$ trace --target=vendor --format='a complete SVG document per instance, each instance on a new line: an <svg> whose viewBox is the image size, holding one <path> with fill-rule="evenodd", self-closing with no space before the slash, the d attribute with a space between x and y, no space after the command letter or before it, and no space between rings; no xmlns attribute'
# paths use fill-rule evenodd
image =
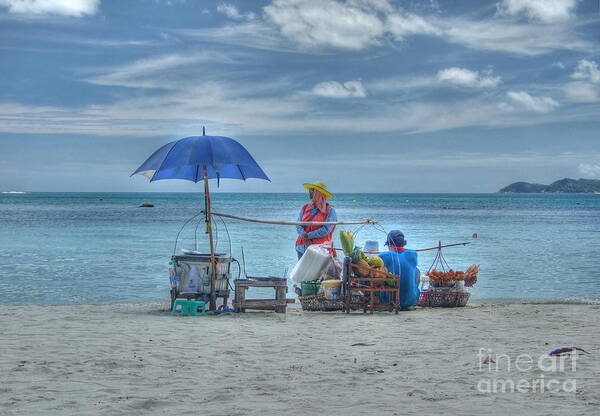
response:
<svg viewBox="0 0 600 416"><path fill-rule="evenodd" d="M332 198L333 196L328 190L326 184L320 181L316 181L313 183L307 183L303 184L304 188L308 189L309 193L310 203L303 206L298 217L298 222L333 222L337 221L337 216L334 207L327 203L327 198ZM333 244L333 233L336 225L309 225L307 226L297 226L298 237L296 241L296 250L299 260L309 245L326 243Z"/></svg>
<svg viewBox="0 0 600 416"><path fill-rule="evenodd" d="M386 245L388 246L389 250L378 255L383 261L385 266L390 273L400 276L400 309L405 310L418 303L420 294L417 267L418 261L416 251L404 248L407 243L402 232L398 230L393 230L388 233Z"/></svg>

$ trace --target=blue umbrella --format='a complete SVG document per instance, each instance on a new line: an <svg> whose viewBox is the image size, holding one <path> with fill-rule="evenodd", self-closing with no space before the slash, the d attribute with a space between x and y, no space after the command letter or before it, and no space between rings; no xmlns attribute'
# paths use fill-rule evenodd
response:
<svg viewBox="0 0 600 416"><path fill-rule="evenodd" d="M203 136L188 137L166 144L153 153L132 175L139 174L148 177L152 181L167 179L182 179L197 182L205 179L222 178L228 178L245 180L251 178L270 180L246 149L239 143L231 138L219 136Z"/></svg>
<svg viewBox="0 0 600 416"><path fill-rule="evenodd" d="M213 238L211 223L211 208L209 186L208 180L226 178L245 180L251 178L270 180L248 151L234 139L220 136L206 136L203 127L203 135L187 137L164 145L152 154L131 176L138 174L148 177L152 181L167 179L182 179L197 182L204 180L205 202L205 214L211 254L211 259L213 263L211 285L211 310L215 310L215 298L214 293L216 278L216 273Z"/></svg>

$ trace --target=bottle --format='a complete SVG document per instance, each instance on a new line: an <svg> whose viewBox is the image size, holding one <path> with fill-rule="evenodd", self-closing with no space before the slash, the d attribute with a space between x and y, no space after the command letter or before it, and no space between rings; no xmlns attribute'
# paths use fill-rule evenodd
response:
<svg viewBox="0 0 600 416"><path fill-rule="evenodd" d="M199 275L196 267L192 266L190 270L188 284L187 290L186 291L190 293L197 293L198 289Z"/></svg>
<svg viewBox="0 0 600 416"><path fill-rule="evenodd" d="M172 288L177 288L180 281L180 275L179 277L177 266L175 265L173 259L170 263L172 264L170 268L169 269L169 277L170 283Z"/></svg>
<svg viewBox="0 0 600 416"><path fill-rule="evenodd" d="M175 274L171 276L170 277L171 287L173 288L177 288L179 284L180 280L180 276Z"/></svg>

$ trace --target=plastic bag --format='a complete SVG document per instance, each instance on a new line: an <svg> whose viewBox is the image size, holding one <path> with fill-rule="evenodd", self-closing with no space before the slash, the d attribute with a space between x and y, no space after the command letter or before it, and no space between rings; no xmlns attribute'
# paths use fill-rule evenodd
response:
<svg viewBox="0 0 600 416"><path fill-rule="evenodd" d="M331 255L326 245L316 244L308 247L302 257L291 271L290 278L292 281L297 283L305 281L310 281L319 279L322 273L328 265L330 261Z"/></svg>
<svg viewBox="0 0 600 416"><path fill-rule="evenodd" d="M341 278L342 267L342 263L336 258L330 256L330 260L327 266L323 272L321 276L321 280L337 279Z"/></svg>

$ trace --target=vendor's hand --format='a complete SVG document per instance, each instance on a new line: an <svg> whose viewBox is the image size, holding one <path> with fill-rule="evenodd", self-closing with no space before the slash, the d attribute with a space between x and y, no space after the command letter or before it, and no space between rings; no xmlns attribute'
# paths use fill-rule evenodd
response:
<svg viewBox="0 0 600 416"><path fill-rule="evenodd" d="M302 240L305 246L311 245L310 244L310 239L309 239L307 234L305 232L302 236Z"/></svg>

